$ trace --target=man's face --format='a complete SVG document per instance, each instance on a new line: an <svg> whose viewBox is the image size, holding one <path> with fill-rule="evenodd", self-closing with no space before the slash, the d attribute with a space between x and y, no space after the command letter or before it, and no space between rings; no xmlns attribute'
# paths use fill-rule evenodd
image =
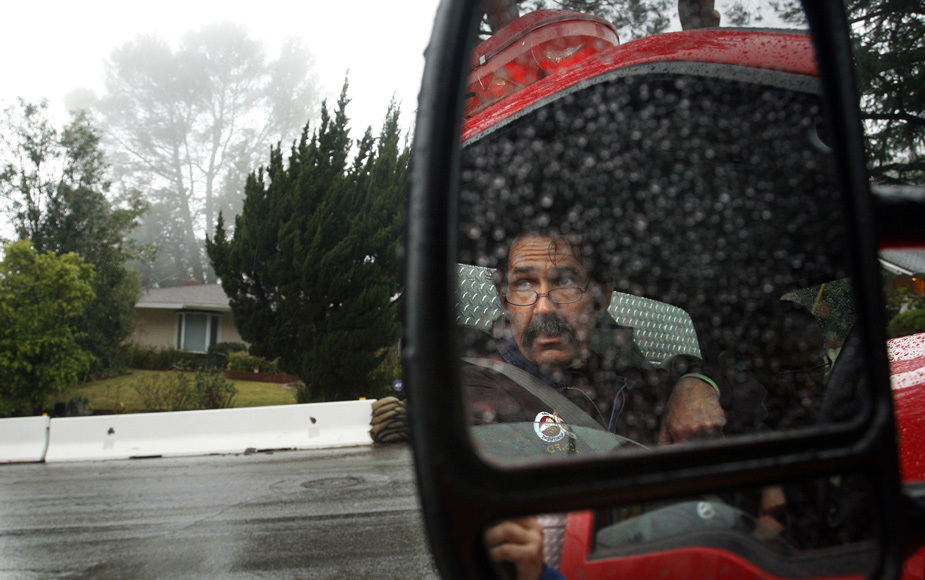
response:
<svg viewBox="0 0 925 580"><path fill-rule="evenodd" d="M570 245L565 241L539 236L529 236L516 239L510 250L505 292L530 289L541 294L533 305L521 306L512 304L502 296L502 303L517 345L528 360L544 368L559 369L581 365L586 357L588 344L594 331L598 312L609 304L610 292L593 283L588 285L589 279L587 271L576 257ZM588 289L577 302L558 304L545 295L552 290L566 287Z"/></svg>

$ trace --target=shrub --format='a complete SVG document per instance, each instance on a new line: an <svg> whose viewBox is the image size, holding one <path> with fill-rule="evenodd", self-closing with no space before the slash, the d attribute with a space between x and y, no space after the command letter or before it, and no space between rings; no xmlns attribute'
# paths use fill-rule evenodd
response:
<svg viewBox="0 0 925 580"><path fill-rule="evenodd" d="M224 367L224 358L220 359L217 364L211 360L209 355L178 350L174 348L163 348L148 346L131 345L130 350L130 368L157 370L172 369L176 368L189 370L220 366Z"/></svg>
<svg viewBox="0 0 925 580"><path fill-rule="evenodd" d="M169 373L153 375L141 378L135 387L147 409L171 411L226 408L231 407L237 391L232 382L225 379L221 370L200 370L194 374L180 369L175 369Z"/></svg>
<svg viewBox="0 0 925 580"><path fill-rule="evenodd" d="M296 390L296 402L299 404L311 403L315 401L313 401L311 392L309 386L304 383L300 381L297 385Z"/></svg>
<svg viewBox="0 0 925 580"><path fill-rule="evenodd" d="M139 379L135 386L135 390L141 398L144 406L147 410L174 411L184 410L192 408L193 394L192 382L187 373L177 369L167 374L159 374L146 376Z"/></svg>
<svg viewBox="0 0 925 580"><path fill-rule="evenodd" d="M231 342L220 342L209 347L208 351L210 354L214 353L218 353L226 355L230 355L232 353L243 352L247 352L248 347L245 343Z"/></svg>
<svg viewBox="0 0 925 580"><path fill-rule="evenodd" d="M91 284L94 274L93 267L85 263L77 254L70 253L58 256L51 252L36 252L28 239L3 246L0 264L0 390L0 416L19 414L39 414L49 396L56 395L81 378L91 367L95 357L80 344L86 335L80 325L79 318L84 309L94 298Z"/></svg>
<svg viewBox="0 0 925 580"><path fill-rule="evenodd" d="M889 322L887 330L889 338L895 338L925 332L925 309L916 309L907 311L896 316Z"/></svg>
<svg viewBox="0 0 925 580"><path fill-rule="evenodd" d="M273 373L278 373L278 360L268 361L261 357L250 355L245 352L231 352L228 357L228 369L239 371L252 371L259 370L260 372Z"/></svg>
<svg viewBox="0 0 925 580"><path fill-rule="evenodd" d="M147 365L149 357L152 355L153 347L146 347L135 344L131 344L128 348L128 364L129 368L149 368Z"/></svg>
<svg viewBox="0 0 925 580"><path fill-rule="evenodd" d="M224 378L223 371L219 369L209 371L201 370L196 374L194 386L200 409L216 409L232 407L233 400L237 392L233 382Z"/></svg>
<svg viewBox="0 0 925 580"><path fill-rule="evenodd" d="M398 346L393 346L379 352L383 357L378 367L371 372L370 377L375 389L369 396L373 398L380 398L386 396L395 396L392 387L392 381L402 378L402 368L400 355Z"/></svg>
<svg viewBox="0 0 925 580"><path fill-rule="evenodd" d="M98 364L81 380L85 380L115 377L127 373L130 367L131 347L124 344L117 346L110 346L107 350L107 361L101 361L106 364Z"/></svg>
<svg viewBox="0 0 925 580"><path fill-rule="evenodd" d="M198 370L210 369L224 371L228 365L228 355L220 352L208 352L199 362L197 366Z"/></svg>
<svg viewBox="0 0 925 580"><path fill-rule="evenodd" d="M207 364L210 368L223 369L229 368L229 358L232 353L246 353L248 347L245 343L231 342L222 342L211 345L208 350Z"/></svg>

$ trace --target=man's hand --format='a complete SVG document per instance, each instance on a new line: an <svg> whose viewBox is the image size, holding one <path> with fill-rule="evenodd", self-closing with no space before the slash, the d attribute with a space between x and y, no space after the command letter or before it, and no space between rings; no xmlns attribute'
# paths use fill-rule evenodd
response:
<svg viewBox="0 0 925 580"><path fill-rule="evenodd" d="M659 444L677 443L692 440L716 437L722 435L722 429L726 422L725 414L719 402L719 395L710 384L692 377L685 377L677 383L669 398L668 405L659 436Z"/></svg>
<svg viewBox="0 0 925 580"><path fill-rule="evenodd" d="M533 517L516 519L504 521L489 528L485 533L484 537L490 559L495 562L509 562L515 565L517 580L536 580L540 578L544 569L543 554L543 530L537 519Z"/></svg>
<svg viewBox="0 0 925 580"><path fill-rule="evenodd" d="M787 505L786 498L783 488L779 484L762 488L760 511L757 520L759 525L755 529L754 535L762 540L769 540L779 535L786 529L784 523Z"/></svg>

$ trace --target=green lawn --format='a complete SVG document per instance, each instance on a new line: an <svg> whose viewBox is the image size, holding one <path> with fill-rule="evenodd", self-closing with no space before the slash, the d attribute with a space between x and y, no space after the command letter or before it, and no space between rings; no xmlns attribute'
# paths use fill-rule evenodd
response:
<svg viewBox="0 0 925 580"><path fill-rule="evenodd" d="M139 377L165 372L167 371L132 370L130 374L76 385L55 398L56 401L66 401L76 396L86 398L89 402L89 409L107 409L131 412L143 409L142 401L134 386ZM234 407L249 407L294 404L296 400L294 391L283 389L279 384L248 381L233 381L238 391L233 400Z"/></svg>

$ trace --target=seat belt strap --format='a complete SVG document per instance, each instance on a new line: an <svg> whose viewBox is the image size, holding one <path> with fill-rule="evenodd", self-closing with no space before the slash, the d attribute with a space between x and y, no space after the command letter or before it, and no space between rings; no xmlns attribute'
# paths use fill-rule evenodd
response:
<svg viewBox="0 0 925 580"><path fill-rule="evenodd" d="M523 387L531 394L548 406L570 425L605 430L604 427L569 399L544 382L528 372L507 363L495 361L485 358L466 358L463 361L474 365L492 370L508 377Z"/></svg>

